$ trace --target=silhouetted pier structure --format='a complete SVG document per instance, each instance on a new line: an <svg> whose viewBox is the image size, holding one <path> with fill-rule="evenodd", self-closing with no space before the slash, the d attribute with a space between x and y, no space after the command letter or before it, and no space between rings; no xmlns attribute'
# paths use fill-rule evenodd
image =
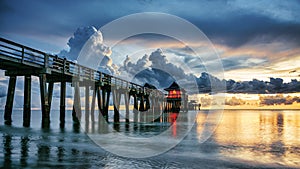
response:
<svg viewBox="0 0 300 169"><path fill-rule="evenodd" d="M123 95L125 102L125 116L126 122L129 122L129 113L130 98L133 98L133 108L134 122L145 122L154 121L159 118L163 111L163 107L166 100L163 93L150 85L142 86L104 73L75 63L63 58L46 53L2 38L0 38L0 69L5 70L5 76L9 76L9 81L6 104L4 114L4 119L6 124L11 124L12 120L12 114L13 104L16 82L18 76L24 76L24 95L23 118L23 126L30 126L31 110L31 77L35 76L39 77L40 87L40 93L42 117L42 126L49 126L50 122L50 111L52 99L54 83L60 83L60 121L63 125L65 121L66 97L66 83L71 83L74 90L74 101L72 115L74 122L78 122L81 117L80 87L85 87L85 119L89 120L91 114L91 121L94 121L95 103L97 100L98 110L108 122L108 114L110 97L112 97L114 108L114 122L120 122L120 100ZM92 98L90 107L90 90L93 91ZM145 114L150 114L153 116L145 116Z"/></svg>

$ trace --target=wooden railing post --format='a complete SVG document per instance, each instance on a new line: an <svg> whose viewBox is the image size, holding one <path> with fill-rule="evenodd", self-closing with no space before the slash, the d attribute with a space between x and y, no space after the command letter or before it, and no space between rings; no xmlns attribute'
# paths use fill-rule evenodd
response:
<svg viewBox="0 0 300 169"><path fill-rule="evenodd" d="M63 72L65 75L66 71L66 58L64 58L63 61Z"/></svg>
<svg viewBox="0 0 300 169"><path fill-rule="evenodd" d="M49 55L45 53L44 56L44 67L47 68L48 68L49 64Z"/></svg>
<svg viewBox="0 0 300 169"><path fill-rule="evenodd" d="M23 64L24 60L24 51L25 53L24 48L22 45L22 61L21 61Z"/></svg>

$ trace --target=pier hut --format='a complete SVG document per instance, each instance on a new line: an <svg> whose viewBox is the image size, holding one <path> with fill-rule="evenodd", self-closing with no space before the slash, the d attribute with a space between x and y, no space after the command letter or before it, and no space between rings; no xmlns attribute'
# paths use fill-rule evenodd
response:
<svg viewBox="0 0 300 169"><path fill-rule="evenodd" d="M168 112L172 112L179 113L181 109L182 110L186 110L187 108L187 102L186 104L187 98L186 91L182 88L175 82L173 82L169 87L164 89L164 90L168 92L167 96L166 97L166 102L165 111Z"/></svg>

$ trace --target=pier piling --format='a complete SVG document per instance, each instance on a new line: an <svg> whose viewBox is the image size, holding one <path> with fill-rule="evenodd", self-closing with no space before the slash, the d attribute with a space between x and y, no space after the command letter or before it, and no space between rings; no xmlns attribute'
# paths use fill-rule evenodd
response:
<svg viewBox="0 0 300 169"><path fill-rule="evenodd" d="M95 114L95 108L96 94L98 89L96 89L98 88L94 86L92 94L92 98L91 109L91 120L93 124L95 120L95 116L94 118Z"/></svg>
<svg viewBox="0 0 300 169"><path fill-rule="evenodd" d="M60 123L62 126L65 122L65 114L66 98L66 82L64 81L61 82L60 95Z"/></svg>
<svg viewBox="0 0 300 169"><path fill-rule="evenodd" d="M6 124L10 125L12 121L12 117L11 119L13 104L14 97L16 82L16 78L17 80L16 76L10 76L9 81L8 89L7 93L7 97L5 109L4 116L5 124Z"/></svg>
<svg viewBox="0 0 300 169"><path fill-rule="evenodd" d="M126 109L125 112L126 110L125 115L125 119L126 123L129 123L129 107L130 101L129 103L130 96L128 92L126 90L124 94L125 108Z"/></svg>
<svg viewBox="0 0 300 169"><path fill-rule="evenodd" d="M120 104L120 100L121 94L119 93L118 89L114 89L112 93L113 97L114 113L114 121L115 123L119 123L120 121L120 116L119 112Z"/></svg>
<svg viewBox="0 0 300 169"><path fill-rule="evenodd" d="M29 127L30 125L31 109L31 76L27 76L29 75L25 76L24 83L24 97L23 114L23 126L25 127Z"/></svg>
<svg viewBox="0 0 300 169"><path fill-rule="evenodd" d="M50 114L49 97L47 87L47 82L46 84L47 79L46 78L46 74L41 74L39 78L40 80L40 95L41 99L42 115L42 127L48 127L50 124Z"/></svg>
<svg viewBox="0 0 300 169"><path fill-rule="evenodd" d="M74 98L73 107L72 116L73 120L75 123L79 123L81 118L81 108L80 93L80 88L79 83L80 82L76 81L74 83Z"/></svg>
<svg viewBox="0 0 300 169"><path fill-rule="evenodd" d="M89 122L90 112L90 98L89 100L90 93L89 95L90 91L90 86L86 85L88 86L85 86L85 120L87 124Z"/></svg>
<svg viewBox="0 0 300 169"><path fill-rule="evenodd" d="M134 102L134 110L133 108L134 122L137 123L138 121L138 115L139 111L138 110L138 106L137 95L135 94L133 94Z"/></svg>

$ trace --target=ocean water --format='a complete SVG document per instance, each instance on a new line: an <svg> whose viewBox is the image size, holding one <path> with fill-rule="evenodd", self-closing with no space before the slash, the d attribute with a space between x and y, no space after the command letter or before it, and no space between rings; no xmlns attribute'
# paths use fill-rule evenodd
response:
<svg viewBox="0 0 300 169"><path fill-rule="evenodd" d="M99 145L88 135L92 133L95 134L103 132L103 125L88 123L82 123L81 126L72 124L71 111L66 111L66 122L64 127L59 126L59 111L52 111L50 128L41 128L41 111L32 111L31 118L31 126L27 128L22 127L22 111L13 111L13 122L11 126L4 125L3 116L3 111L0 111L0 168L7 168L117 168L300 168L300 111L296 110L268 111L260 110L225 110L220 119L216 119L212 120L208 118L209 114L218 114L218 112L209 111L202 111L198 112L195 122L190 131L181 142L167 151L157 155L145 158L133 158L121 156L108 151ZM170 137L175 137L179 134L180 128L170 121L163 123L145 123L136 125L132 123L126 125L121 119L121 123L116 126L112 123L108 125L117 133L131 137L138 138L147 138L155 136L171 128L172 129ZM106 144L114 144L112 145L125 144L120 139L112 139ZM128 145L114 147L121 150L124 149L127 151ZM148 144L143 145L150 148ZM129 149L134 149L134 147L129 147Z"/></svg>

